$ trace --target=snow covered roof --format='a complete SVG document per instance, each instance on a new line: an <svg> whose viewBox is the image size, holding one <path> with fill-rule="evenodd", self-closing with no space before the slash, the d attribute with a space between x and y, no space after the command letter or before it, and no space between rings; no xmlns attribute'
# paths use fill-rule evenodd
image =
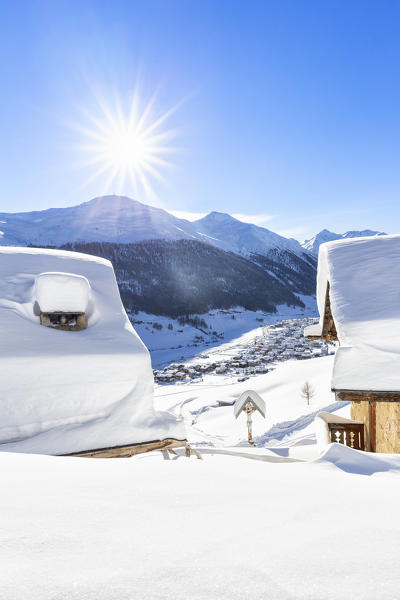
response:
<svg viewBox="0 0 400 600"><path fill-rule="evenodd" d="M330 305L340 345L336 355L331 388L338 390L381 391L400 391L400 235L348 239L330 242L321 245L319 253L317 285L318 308L321 316L319 324L306 328L305 335L322 335L327 286L329 282Z"/></svg>
<svg viewBox="0 0 400 600"><path fill-rule="evenodd" d="M54 312L58 311L67 312L86 312L89 305L91 291L89 281L81 275L67 273L51 272L46 272L38 275L35 280L35 285L34 296L39 306L41 312Z"/></svg>
<svg viewBox="0 0 400 600"><path fill-rule="evenodd" d="M253 390L247 390L241 394L240 398L235 402L234 409L234 415L237 419L244 408L247 402L251 402L255 409L259 411L264 418L266 413L265 401L261 398L259 394Z"/></svg>
<svg viewBox="0 0 400 600"><path fill-rule="evenodd" d="M27 248L0 247L0 387L0 450L59 454L169 438L185 439L183 427L170 414L157 412L153 409L153 377L149 353L129 322L121 301L112 265L109 261L88 255L64 251ZM62 331L40 325L40 312L37 305L38 293L41 304L65 310L59 287L53 285L56 274L63 274L57 283L66 284L69 278L75 282L75 294L81 309L85 304L88 328L78 332ZM46 285L37 287L43 273L49 273ZM69 303L71 298L65 295L65 300Z"/></svg>

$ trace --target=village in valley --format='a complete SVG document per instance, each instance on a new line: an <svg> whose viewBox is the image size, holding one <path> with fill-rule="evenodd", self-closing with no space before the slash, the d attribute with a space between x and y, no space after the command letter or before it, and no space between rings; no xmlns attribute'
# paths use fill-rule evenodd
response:
<svg viewBox="0 0 400 600"><path fill-rule="evenodd" d="M335 343L330 343L323 340L315 340L311 341L304 337L304 328L314 323L316 319L308 318L302 319L287 319L277 323L261 327L261 334L251 340L246 348L242 348L235 354L236 348L209 354L200 352L195 358L183 363L172 363L160 370L155 368L153 372L156 383L193 382L200 382L205 374L227 375L236 378L240 382L258 374L265 374L273 368L276 363L292 359L303 360L324 356L334 353L335 349Z"/></svg>

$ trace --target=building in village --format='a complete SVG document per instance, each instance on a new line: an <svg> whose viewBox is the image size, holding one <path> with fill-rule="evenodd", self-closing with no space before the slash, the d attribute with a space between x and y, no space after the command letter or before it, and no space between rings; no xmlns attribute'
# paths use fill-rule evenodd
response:
<svg viewBox="0 0 400 600"><path fill-rule="evenodd" d="M127 447L168 440L185 440L183 424L170 414L156 411L153 406L153 377L149 352L129 322L121 301L112 265L109 261L97 257L71 252L30 248L0 247L0 450L52 454L71 454L96 450L107 453L107 449Z"/></svg>
<svg viewBox="0 0 400 600"><path fill-rule="evenodd" d="M351 401L351 418L363 424L364 446L366 450L377 452L400 453L400 235L387 236L349 239L325 243L320 246L317 281L317 295L320 318L319 324L306 327L305 334L310 339L338 340L339 346L335 358L332 379L332 388L338 400Z"/></svg>

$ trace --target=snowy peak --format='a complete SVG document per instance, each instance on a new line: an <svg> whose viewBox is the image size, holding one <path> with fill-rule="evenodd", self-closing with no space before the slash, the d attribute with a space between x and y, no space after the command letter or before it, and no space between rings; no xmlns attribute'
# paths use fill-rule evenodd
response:
<svg viewBox="0 0 400 600"><path fill-rule="evenodd" d="M212 212L201 219L193 222L196 232L204 235L213 243L226 251L230 251L248 257L254 254L268 255L272 251L288 251L300 256L304 256L304 249L297 240L285 238L265 228L252 224L243 222L236 219L229 214L217 212Z"/></svg>
<svg viewBox="0 0 400 600"><path fill-rule="evenodd" d="M59 247L67 245L102 243L126 244L159 240L170 242L185 240L202 242L244 257L260 266L286 287L300 293L314 288L315 268L315 259L295 240L285 238L265 228L242 222L228 214L216 211L195 222L180 219L160 208L150 206L124 196L109 195L98 197L77 206L24 213L0 213L0 246L50 246ZM311 288L309 279L313 280Z"/></svg>
<svg viewBox="0 0 400 600"><path fill-rule="evenodd" d="M212 211L204 217L194 222L197 223L214 223L235 222L239 222L239 221L227 213L224 213L216 211Z"/></svg>
<svg viewBox="0 0 400 600"><path fill-rule="evenodd" d="M342 236L341 234L337 234L326 229L324 229L321 231L312 238L308 240L305 240L302 244L303 247L315 255L318 255L319 247L321 244L329 241L333 241L341 238Z"/></svg>
<svg viewBox="0 0 400 600"><path fill-rule="evenodd" d="M201 236L195 234L192 224L185 220L177 218L162 209L149 206L123 196L101 196L77 206L24 213L0 213L1 228L0 245L51 245L58 246L79 241L105 241L119 243L137 242L152 239L199 239Z"/></svg>
<svg viewBox="0 0 400 600"><path fill-rule="evenodd" d="M378 236L387 235L387 234L383 232L379 232L367 229L366 230L356 231L349 231L343 234L342 237L345 238L366 237Z"/></svg>
<svg viewBox="0 0 400 600"><path fill-rule="evenodd" d="M354 230L352 231L348 231L342 234L338 234L330 231L325 228L312 238L303 242L301 246L317 257L320 245L323 243L336 240L348 238L364 237L377 236L388 235L383 232L379 232L367 229L358 231Z"/></svg>
<svg viewBox="0 0 400 600"><path fill-rule="evenodd" d="M22 213L0 213L0 245L9 245L60 246L68 243L85 242L96 242L131 243L157 239L169 240L188 239L202 241L249 258L255 254L266 256L271 253L290 252L302 258L306 252L296 240L285 238L265 228L242 222L226 213L214 211L198 221L192 222L174 216L163 209L150 206L124 196L109 195L95 198L77 206Z"/></svg>
<svg viewBox="0 0 400 600"><path fill-rule="evenodd" d="M239 255L247 264L246 269L253 273L256 264L269 276L268 288L272 280L291 293L312 294L315 288L315 258L295 240L285 238L265 228L242 222L226 213L214 212L195 222L180 219L162 209L146 205L124 196L111 195L98 197L77 206L24 213L0 213L0 246L46 246L75 248L80 245L86 248L96 247L100 253L102 243L107 242L117 249L128 244L141 244L157 263L158 259L151 252L155 242L163 241L167 244L177 243L179 252L183 252L191 261L192 269L201 268L202 251L210 254L210 246ZM219 257L208 273L208 279L215 277L218 272ZM229 268L237 268L239 258L230 256ZM167 275L171 279L171 265L164 264L165 273L160 273L160 277ZM191 249L191 255L185 242L204 242ZM258 287L260 281L260 270L255 273ZM129 285L134 286L136 281L132 273ZM146 274L142 273L139 285L143 283ZM137 248L130 251L137 254L141 250ZM201 248L205 242L209 248ZM173 264L177 265L177 260L173 258Z"/></svg>
<svg viewBox="0 0 400 600"><path fill-rule="evenodd" d="M252 224L240 221L229 215L222 213L214 212L193 223L197 232L205 235L205 241L222 249L242 256L255 263L285 286L297 293L308 294L313 294L315 290L315 271L316 263L315 258L294 239L285 238L265 228Z"/></svg>

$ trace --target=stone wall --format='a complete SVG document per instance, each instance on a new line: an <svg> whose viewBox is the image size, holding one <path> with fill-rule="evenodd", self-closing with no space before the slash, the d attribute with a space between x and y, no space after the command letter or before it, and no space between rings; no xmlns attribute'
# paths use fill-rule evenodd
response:
<svg viewBox="0 0 400 600"><path fill-rule="evenodd" d="M389 453L400 453L400 402L390 402L378 401L376 404L376 452Z"/></svg>
<svg viewBox="0 0 400 600"><path fill-rule="evenodd" d="M369 401L352 401L351 406L351 418L355 420L363 422L365 426L365 438L366 450L371 450L371 435L374 439L374 432L370 429L375 427L375 451L382 453L400 453L400 402L394 401L387 402L379 400L375 401L375 423L370 422L372 417L371 413Z"/></svg>

